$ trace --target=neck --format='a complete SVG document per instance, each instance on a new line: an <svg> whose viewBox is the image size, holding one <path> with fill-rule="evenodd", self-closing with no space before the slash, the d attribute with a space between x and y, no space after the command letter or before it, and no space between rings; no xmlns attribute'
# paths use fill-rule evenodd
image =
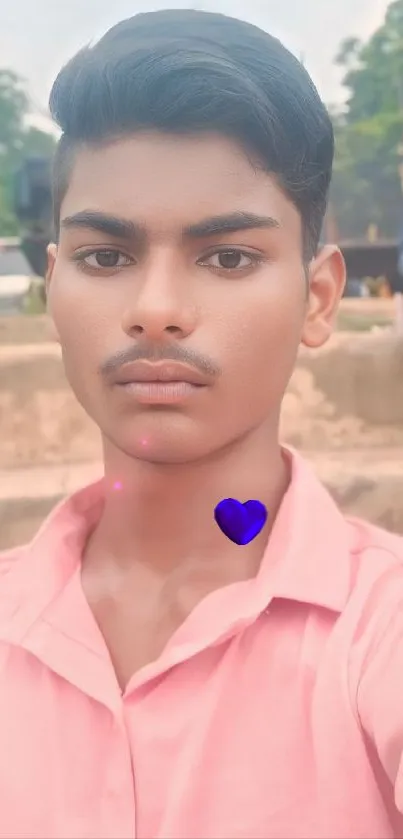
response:
<svg viewBox="0 0 403 839"><path fill-rule="evenodd" d="M105 557L123 570L138 562L162 576L169 576L182 567L202 563L205 570L212 565L234 566L234 554L237 558L237 567L244 567L246 576L261 559L271 526L288 483L288 473L277 439L273 440L267 427L261 427L223 450L202 461L185 464L157 464L131 459L105 444L105 502L102 517L90 541L91 565L96 561L95 557ZM214 519L214 509L218 502L227 497L233 497L243 502L251 498L263 501L268 511L268 522L259 536L247 546L241 547L232 543L220 531Z"/></svg>

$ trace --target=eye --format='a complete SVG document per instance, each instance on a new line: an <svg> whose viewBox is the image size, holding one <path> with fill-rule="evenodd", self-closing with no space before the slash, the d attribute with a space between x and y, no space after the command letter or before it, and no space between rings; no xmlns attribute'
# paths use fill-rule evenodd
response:
<svg viewBox="0 0 403 839"><path fill-rule="evenodd" d="M83 266L94 270L101 269L112 270L117 268L121 268L126 266L133 261L119 250L111 249L98 249L90 251L84 252L75 255L75 260Z"/></svg>
<svg viewBox="0 0 403 839"><path fill-rule="evenodd" d="M199 264L210 266L216 270L227 271L242 271L260 264L264 259L257 254L247 253L238 249L228 248L227 249L215 252L199 261Z"/></svg>

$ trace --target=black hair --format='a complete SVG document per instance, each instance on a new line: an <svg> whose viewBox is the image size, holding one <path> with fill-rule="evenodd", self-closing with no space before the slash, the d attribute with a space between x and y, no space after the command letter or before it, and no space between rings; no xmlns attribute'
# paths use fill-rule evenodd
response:
<svg viewBox="0 0 403 839"><path fill-rule="evenodd" d="M257 164L275 175L280 185L299 211L302 219L305 259L312 259L317 249L327 202L334 151L334 138L331 120L310 77L300 62L276 39L257 27L225 15L191 10L169 10L138 14L113 26L99 42L80 50L58 74L50 95L50 112L62 131L54 163L54 219L57 232L60 219L60 206L67 188L75 151L83 144L99 144L145 129L153 129L178 135L216 131L240 142Z"/></svg>

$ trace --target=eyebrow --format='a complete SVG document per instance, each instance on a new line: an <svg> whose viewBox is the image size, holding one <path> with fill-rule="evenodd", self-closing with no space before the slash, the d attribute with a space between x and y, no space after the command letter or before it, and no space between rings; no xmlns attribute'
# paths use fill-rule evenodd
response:
<svg viewBox="0 0 403 839"><path fill-rule="evenodd" d="M185 227L182 232L183 238L200 239L221 234L256 229L275 229L281 226L275 218L244 211L236 211L230 213L211 217ZM127 219L98 211L85 210L61 219L61 226L64 230L75 229L90 229L121 240L132 241L146 238L146 230L144 226Z"/></svg>

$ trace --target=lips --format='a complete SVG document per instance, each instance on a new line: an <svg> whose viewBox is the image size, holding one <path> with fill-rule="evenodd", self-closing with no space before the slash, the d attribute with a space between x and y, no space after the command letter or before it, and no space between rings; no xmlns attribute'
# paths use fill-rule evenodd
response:
<svg viewBox="0 0 403 839"><path fill-rule="evenodd" d="M164 362L154 363L143 361L138 361L125 364L121 368L116 378L116 384L123 385L142 383L176 383L180 382L198 387L203 387L208 383L204 374L196 369L185 364L174 362Z"/></svg>

